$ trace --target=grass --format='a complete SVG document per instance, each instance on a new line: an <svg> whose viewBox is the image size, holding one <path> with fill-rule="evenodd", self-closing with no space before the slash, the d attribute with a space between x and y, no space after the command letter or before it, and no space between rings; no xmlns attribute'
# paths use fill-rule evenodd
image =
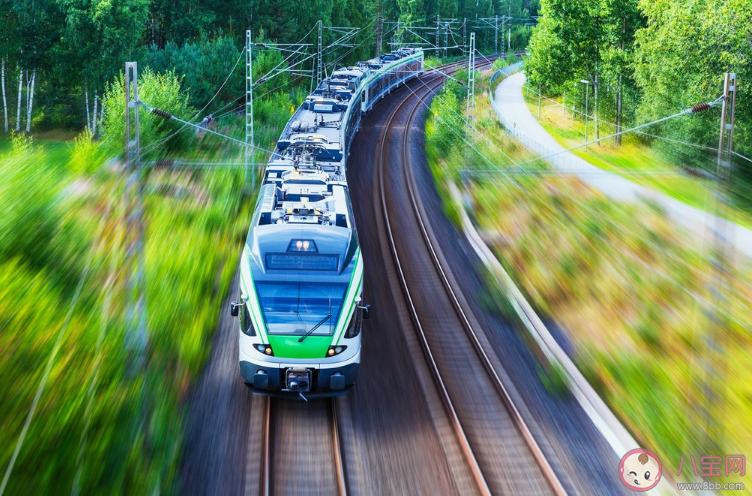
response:
<svg viewBox="0 0 752 496"><path fill-rule="evenodd" d="M449 88L434 99L426 128L429 162L441 192L450 180L459 186L465 181L472 213L491 247L533 306L542 314L554 318L573 344L573 360L642 446L658 453L667 469L676 469L682 456L744 452L752 449L752 429L746 421L752 414L752 340L747 329L752 328L752 268L743 260L737 260L724 280L717 282L711 261L688 234L675 226L660 208L648 202L616 203L572 176L545 174L547 166L539 166L541 174L518 174L508 157L520 161L531 155L501 130L484 94L476 96L476 137L476 142L486 159L476 156L469 162L463 161L464 145L449 130L462 128L457 116L464 108L461 92ZM552 394L561 394L565 386L560 370L540 370L540 380ZM483 295L486 308L506 308L489 300L504 297L491 283ZM489 74L481 73L479 87L485 87ZM732 476L722 482L739 482Z"/></svg>
<svg viewBox="0 0 752 496"><path fill-rule="evenodd" d="M577 156L604 170L616 173L634 182L704 211L715 213L715 205L713 201L713 182L691 173L689 168L682 167L681 156L671 160L636 135L625 135L621 147L615 147L611 139L589 146L587 151L583 148L572 151ZM541 126L565 148L575 147L585 142L585 122L580 118L572 119L572 112L564 109L559 99L545 99L541 100ZM727 217L748 228L752 228L752 212L733 204L726 210ZM538 116L538 99L532 94L524 99L534 116ZM606 123L600 123L600 137L614 132L614 127ZM588 127L589 140L595 138L594 123L591 118ZM709 157L707 161L712 162L713 158Z"/></svg>

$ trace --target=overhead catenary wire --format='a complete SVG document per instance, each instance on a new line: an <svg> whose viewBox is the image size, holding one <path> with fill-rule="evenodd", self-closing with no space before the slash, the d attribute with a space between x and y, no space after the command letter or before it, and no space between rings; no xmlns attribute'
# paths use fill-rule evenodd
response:
<svg viewBox="0 0 752 496"><path fill-rule="evenodd" d="M206 109L216 98L230 79L239 64L240 60L242 60L245 53L245 47L244 47L238 57L232 69L218 89L207 103L198 111L194 115L190 120L193 120L200 116ZM145 154L168 141L185 129L185 125L169 135L141 149L141 153Z"/></svg>
<svg viewBox="0 0 752 496"><path fill-rule="evenodd" d="M168 112L148 105L142 101L138 101L137 104L152 113L167 120L174 120L185 125L181 129L188 127L192 127L204 132L206 132L221 137L244 147L251 147L257 150L270 154L274 151L259 146L247 144L245 141L237 139L233 137L201 126L184 120L175 116Z"/></svg>
<svg viewBox="0 0 752 496"><path fill-rule="evenodd" d="M649 133L642 131L636 131L636 133L648 137L666 141L712 152L717 154L717 148L704 145L666 137ZM571 111L582 116L586 116L590 119L594 119L594 116L587 114L580 110L573 108L569 108L556 100L539 93L536 89L531 87L528 90L532 92L534 96L538 96L564 108L567 112ZM614 127L618 126L614 123L610 122L599 117L598 122L607 124Z"/></svg>
<svg viewBox="0 0 752 496"><path fill-rule="evenodd" d="M625 134L637 131L644 128L656 125L675 118L687 115L703 112L719 104L723 101L723 97L720 97L712 102L705 102L683 110L677 113L646 123L599 138L556 152L520 163L519 166L538 161L543 160L593 144Z"/></svg>

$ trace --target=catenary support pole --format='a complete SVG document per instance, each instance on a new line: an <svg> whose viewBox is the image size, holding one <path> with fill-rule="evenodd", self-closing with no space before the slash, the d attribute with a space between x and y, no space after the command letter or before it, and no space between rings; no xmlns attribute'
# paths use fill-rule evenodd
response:
<svg viewBox="0 0 752 496"><path fill-rule="evenodd" d="M705 447L715 452L720 448L719 444L723 438L722 423L712 414L722 412L722 407L717 408L713 405L723 405L724 400L721 395L724 378L720 370L725 362L723 354L726 335L729 331L727 318L717 309L727 309L728 299L723 288L731 286L733 245L731 239L734 234L734 224L727 220L727 207L730 201L728 192L732 174L733 137L737 87L738 81L735 73L726 73L724 77L723 103L721 112L719 144L717 153L716 204L713 251L712 256L712 274L709 299L710 305L707 310L710 323L704 348L704 395Z"/></svg>
<svg viewBox="0 0 752 496"><path fill-rule="evenodd" d="M140 151L140 132L138 102L138 71L136 62L125 62L125 135L126 193L125 197L126 247L124 264L126 277L126 336L125 345L128 355L129 373L138 375L144 364L144 355L148 339L146 320L146 311L143 208L143 182Z"/></svg>
<svg viewBox="0 0 752 496"><path fill-rule="evenodd" d="M246 79L245 112L245 158L246 184L249 174L252 193L255 189L255 182L256 176L254 154L254 130L253 107L253 85L252 62L252 47L251 30L246 30Z"/></svg>

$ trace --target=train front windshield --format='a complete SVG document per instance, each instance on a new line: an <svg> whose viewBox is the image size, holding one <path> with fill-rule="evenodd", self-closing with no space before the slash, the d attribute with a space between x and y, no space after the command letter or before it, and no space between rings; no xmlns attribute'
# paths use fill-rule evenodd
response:
<svg viewBox="0 0 752 496"><path fill-rule="evenodd" d="M258 282L256 285L257 293L267 331L270 335L303 335L309 333L313 336L325 336L333 334L344 301L347 285L340 284L305 283L283 282Z"/></svg>

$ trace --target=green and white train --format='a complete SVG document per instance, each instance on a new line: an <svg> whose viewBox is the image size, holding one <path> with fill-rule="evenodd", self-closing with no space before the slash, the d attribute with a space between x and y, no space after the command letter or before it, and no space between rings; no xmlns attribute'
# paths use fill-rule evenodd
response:
<svg viewBox="0 0 752 496"><path fill-rule="evenodd" d="M232 316L239 316L240 327L239 338L240 375L254 393L304 398L344 395L355 383L360 363L363 320L369 317L370 307L362 303L363 261L345 175L350 146L363 114L394 88L419 75L423 69L423 52L419 49L401 49L395 52L336 71L322 82L291 117L268 164L240 264L240 298L232 304Z"/></svg>

